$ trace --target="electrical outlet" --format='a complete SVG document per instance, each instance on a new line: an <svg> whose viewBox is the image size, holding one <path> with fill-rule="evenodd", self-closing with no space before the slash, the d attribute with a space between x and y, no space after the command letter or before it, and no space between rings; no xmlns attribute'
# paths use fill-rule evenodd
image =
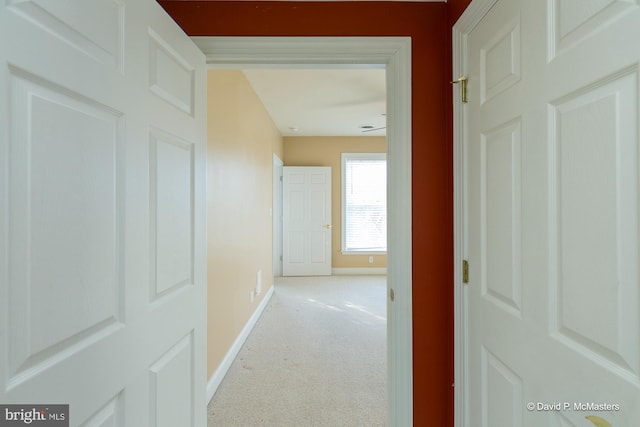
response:
<svg viewBox="0 0 640 427"><path fill-rule="evenodd" d="M371 263L373 263L373 256L369 256L368 262Z"/></svg>

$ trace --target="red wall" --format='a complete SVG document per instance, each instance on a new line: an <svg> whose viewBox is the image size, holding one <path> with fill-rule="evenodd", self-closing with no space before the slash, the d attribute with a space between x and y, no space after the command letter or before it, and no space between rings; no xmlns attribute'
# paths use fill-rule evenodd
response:
<svg viewBox="0 0 640 427"><path fill-rule="evenodd" d="M414 425L419 426L453 426L453 205L451 103L451 37L449 7L458 15L470 0L455 0L448 3L400 2L289 2L161 1L162 5L188 35L215 36L410 36L412 40L412 102L413 258L414 405Z"/></svg>
<svg viewBox="0 0 640 427"><path fill-rule="evenodd" d="M448 0L447 4L449 9L449 23L451 27L454 25L457 20L467 7L470 4L471 0Z"/></svg>

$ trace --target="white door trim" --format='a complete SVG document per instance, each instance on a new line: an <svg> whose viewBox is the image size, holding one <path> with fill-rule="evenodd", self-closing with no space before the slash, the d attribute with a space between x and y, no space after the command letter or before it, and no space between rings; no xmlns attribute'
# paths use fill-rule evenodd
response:
<svg viewBox="0 0 640 427"><path fill-rule="evenodd" d="M388 301L388 336L387 340L388 366L389 425L398 426L413 425L412 294L411 181L411 37L193 37L194 42L201 48L207 57L207 64L213 68L247 68L261 66L279 67L304 66L311 68L333 68L337 67L354 68L386 68L387 82L388 192L388 287L394 290L395 302Z"/></svg>
<svg viewBox="0 0 640 427"><path fill-rule="evenodd" d="M468 356L466 345L468 338L468 326L467 321L468 315L467 292L462 282L462 262L467 256L466 235L466 219L464 215L464 202L466 195L466 190L464 173L465 159L464 146L465 136L464 132L466 119L464 104L460 102L459 85L452 85L453 106L454 200L454 385L454 427L470 427L469 413ZM465 76L468 70L467 55L467 36L483 18L498 0L473 0L461 16L452 29L452 46L453 52L452 59L453 81L461 76Z"/></svg>
<svg viewBox="0 0 640 427"><path fill-rule="evenodd" d="M273 157L273 175L272 214L272 239L273 251L272 255L273 259L273 276L276 277L282 276L282 250L283 246L282 229L282 204L283 196L282 191L283 185L282 180L283 166L283 161L274 152ZM272 277L272 286L275 280Z"/></svg>

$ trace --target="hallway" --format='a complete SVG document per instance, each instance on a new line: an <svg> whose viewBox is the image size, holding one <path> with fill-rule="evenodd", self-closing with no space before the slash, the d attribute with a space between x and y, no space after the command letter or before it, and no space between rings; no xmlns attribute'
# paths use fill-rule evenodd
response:
<svg viewBox="0 0 640 427"><path fill-rule="evenodd" d="M273 296L261 318L252 332L208 407L208 426L235 426L384 426L387 415L386 390L386 311L385 300L386 276L330 276L326 277L296 277L278 278Z"/></svg>

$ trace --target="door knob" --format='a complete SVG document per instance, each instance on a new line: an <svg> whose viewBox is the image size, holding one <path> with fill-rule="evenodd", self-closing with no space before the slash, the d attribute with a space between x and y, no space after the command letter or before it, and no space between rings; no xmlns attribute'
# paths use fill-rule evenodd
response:
<svg viewBox="0 0 640 427"><path fill-rule="evenodd" d="M333 225L327 224L326 223L325 228L330 229L333 227L331 226Z"/></svg>

